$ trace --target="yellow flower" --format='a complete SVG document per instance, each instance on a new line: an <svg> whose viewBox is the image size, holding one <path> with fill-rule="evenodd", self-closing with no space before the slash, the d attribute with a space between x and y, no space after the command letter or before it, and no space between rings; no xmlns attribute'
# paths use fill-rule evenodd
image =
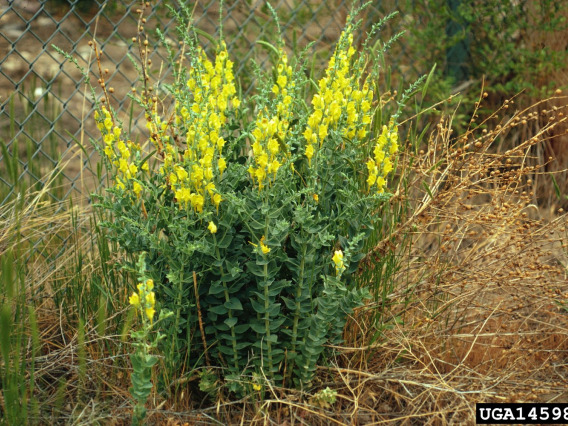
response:
<svg viewBox="0 0 568 426"><path fill-rule="evenodd" d="M175 197L178 203L182 204L187 204L190 200L191 194L189 189L187 188L181 188L181 189L175 191Z"/></svg>
<svg viewBox="0 0 568 426"><path fill-rule="evenodd" d="M220 194L217 193L213 195L212 200L216 207L217 209L222 199L222 198Z"/></svg>
<svg viewBox="0 0 568 426"><path fill-rule="evenodd" d="M224 146L226 142L222 137L218 137L216 142L217 144L218 149L221 151Z"/></svg>
<svg viewBox="0 0 568 426"><path fill-rule="evenodd" d="M269 247L264 244L265 237L263 236L260 241L260 245L262 253L265 254L269 253L272 250Z"/></svg>
<svg viewBox="0 0 568 426"><path fill-rule="evenodd" d="M257 158L256 160L258 165L263 169L267 167L268 161L268 154L263 151Z"/></svg>
<svg viewBox="0 0 568 426"><path fill-rule="evenodd" d="M388 174L393 170L393 166L391 160L390 162L390 158L386 158L384 161L383 166L383 174L386 176Z"/></svg>
<svg viewBox="0 0 568 426"><path fill-rule="evenodd" d="M247 170L249 174L250 174L253 179L256 175L256 170L251 164Z"/></svg>
<svg viewBox="0 0 568 426"><path fill-rule="evenodd" d="M182 167L177 165L176 164L175 169L177 177L180 181L184 181L187 180L188 176L188 172Z"/></svg>
<svg viewBox="0 0 568 426"><path fill-rule="evenodd" d="M155 309L153 307L147 308L146 307L145 312L147 317L152 323L155 312Z"/></svg>
<svg viewBox="0 0 568 426"><path fill-rule="evenodd" d="M334 252L334 256L332 257L332 261L334 262L336 270L336 273L342 272L344 268L343 259L343 252L340 250L338 250Z"/></svg>
<svg viewBox="0 0 568 426"><path fill-rule="evenodd" d="M222 175L224 171L227 168L226 161L222 156L218 161L218 166L220 174Z"/></svg>
<svg viewBox="0 0 568 426"><path fill-rule="evenodd" d="M113 123L111 118L110 117L106 117L104 121L104 127L105 127L107 131L111 131Z"/></svg>
<svg viewBox="0 0 568 426"><path fill-rule="evenodd" d="M276 174L281 165L279 161L275 159L275 160L268 164L268 172L271 173Z"/></svg>
<svg viewBox="0 0 568 426"><path fill-rule="evenodd" d="M376 183L377 183L379 193L382 193L385 185L386 185L386 183L385 179L381 176L379 176Z"/></svg>
<svg viewBox="0 0 568 426"><path fill-rule="evenodd" d="M390 148L389 147L389 152L391 155L395 154L398 150L398 144L396 142L392 142Z"/></svg>
<svg viewBox="0 0 568 426"><path fill-rule="evenodd" d="M107 146L104 148L104 152L106 156L110 159L114 159L113 158L115 155L114 151L112 147L113 146Z"/></svg>
<svg viewBox="0 0 568 426"><path fill-rule="evenodd" d="M277 79L277 84L282 88L284 88L287 82L287 77L284 75L280 75Z"/></svg>
<svg viewBox="0 0 568 426"><path fill-rule="evenodd" d="M120 157L118 167L120 171L124 174L126 174L128 171L128 164L126 160Z"/></svg>
<svg viewBox="0 0 568 426"><path fill-rule="evenodd" d="M129 299L129 303L134 306L137 307L141 306L140 305L140 299L138 294L137 293L133 293L130 297Z"/></svg>
<svg viewBox="0 0 568 426"><path fill-rule="evenodd" d="M204 203L204 199L202 195L198 194L191 194L190 199L192 206L197 212L201 213L203 210Z"/></svg>
<svg viewBox="0 0 568 426"><path fill-rule="evenodd" d="M141 194L142 187L137 181L133 182L133 191L137 197L140 197L140 192Z"/></svg>
<svg viewBox="0 0 568 426"><path fill-rule="evenodd" d="M217 231L217 227L213 221L210 221L208 226L208 230L213 234L215 234Z"/></svg>
<svg viewBox="0 0 568 426"><path fill-rule="evenodd" d="M273 138L271 138L268 143L267 146L267 147L269 151L273 156L277 154L279 150L279 145L277 140Z"/></svg>
<svg viewBox="0 0 568 426"><path fill-rule="evenodd" d="M254 390L256 391L260 391L262 388L263 387L259 384L255 383L252 385Z"/></svg>
<svg viewBox="0 0 568 426"><path fill-rule="evenodd" d="M150 291L154 288L154 281L152 279L148 279L146 282L146 289Z"/></svg>
<svg viewBox="0 0 568 426"><path fill-rule="evenodd" d="M319 126L318 135L320 139L320 143L325 139L328 134L328 126L324 124L322 124Z"/></svg>
<svg viewBox="0 0 568 426"><path fill-rule="evenodd" d="M169 180L170 184L174 185L177 181L178 179L176 174L172 173L170 173L169 178Z"/></svg>
<svg viewBox="0 0 568 426"><path fill-rule="evenodd" d="M116 183L116 188L121 190L125 190L125 186L123 182L122 182L118 177Z"/></svg>
<svg viewBox="0 0 568 426"><path fill-rule="evenodd" d="M152 307L154 307L155 303L155 293L153 292L150 292L145 295L146 303L150 305Z"/></svg>
<svg viewBox="0 0 568 426"><path fill-rule="evenodd" d="M314 150L313 145L312 146L311 144L306 147L306 151L305 154L309 161L311 162L311 158L312 158L314 154Z"/></svg>

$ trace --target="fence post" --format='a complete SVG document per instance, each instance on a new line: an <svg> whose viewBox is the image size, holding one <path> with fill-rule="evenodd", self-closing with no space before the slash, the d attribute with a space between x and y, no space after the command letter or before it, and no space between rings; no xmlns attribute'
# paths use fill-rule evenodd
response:
<svg viewBox="0 0 568 426"><path fill-rule="evenodd" d="M447 0L447 4L450 11L451 17L448 21L446 27L446 34L450 40L460 33L464 34L457 42L449 45L446 50L446 64L444 74L452 79L454 83L458 83L468 79L470 74L469 64L470 56L471 34L469 31L469 23L464 21L460 14L459 8L463 0Z"/></svg>

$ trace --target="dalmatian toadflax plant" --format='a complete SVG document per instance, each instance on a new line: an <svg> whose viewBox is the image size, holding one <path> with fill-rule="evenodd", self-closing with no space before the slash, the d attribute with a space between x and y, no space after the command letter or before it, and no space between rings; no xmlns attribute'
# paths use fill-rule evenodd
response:
<svg viewBox="0 0 568 426"><path fill-rule="evenodd" d="M378 96L377 65L371 59L368 41L377 34L378 24L359 49L353 39L358 26L352 13L319 82L311 84L301 60L290 59L283 41L272 47L273 69L258 74L256 94L248 99L241 96L226 43L220 40L211 59L201 46L189 23L189 12L176 13L182 36L183 60L168 46L175 82L164 89L142 77L144 89L136 100L145 112L148 139L133 143L110 106L100 106L94 118L102 135L101 153L113 182L98 204L111 213L113 219L103 224L128 257L146 253L147 273L154 287L144 286L145 301L130 297L134 306L150 299L153 305L144 309L151 323L155 300L174 314L160 322L165 380L170 380L203 367L219 367L229 391L252 394L266 388L259 381L309 388L326 344L339 344L347 316L369 296L368 290L354 286L353 275L364 255L365 243L373 231L373 213L387 198L388 178L394 172L399 145L395 118L383 123ZM139 34L142 59L147 56L147 45ZM141 76L150 75L145 64Z"/></svg>

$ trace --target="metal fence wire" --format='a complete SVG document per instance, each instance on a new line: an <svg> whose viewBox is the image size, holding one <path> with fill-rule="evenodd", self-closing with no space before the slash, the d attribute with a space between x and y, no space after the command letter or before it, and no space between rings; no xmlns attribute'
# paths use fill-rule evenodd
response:
<svg viewBox="0 0 568 426"><path fill-rule="evenodd" d="M100 74L89 41L94 39L102 52L101 60L107 87L112 87L111 102L120 119L131 133L143 137L144 121L140 108L134 108L127 94L138 82L138 73L128 56L137 57L137 46L131 39L137 32L139 0L0 0L0 206L27 188L41 188L51 176L58 176L50 183L49 196L55 201L67 200L73 194L84 196L101 184L101 175L90 140L100 138L93 121L93 100L81 77L81 72L54 49L53 44L72 55L89 74L95 86ZM558 62L564 71L568 50L562 42L568 33L568 15L564 6L567 0L541 0L537 2L510 0L372 0L363 13L359 39L376 23L389 13L401 12L385 26L375 41L384 42L404 28L406 35L388 51L386 68L393 70L391 85L396 89L399 81L410 83L429 70L437 61L439 74L454 80L455 87L466 87L476 80L481 81L487 72L501 73L504 83L517 75L517 82L532 84L530 77ZM320 69L330 57L351 8L361 6L365 0L225 0L220 12L220 0L151 0L146 11L146 32L151 43L152 83L168 81L170 72L167 66L166 49L162 47L154 30L159 29L172 44L177 40L176 22L168 6L178 11L181 3L193 10L194 24L200 31L217 39L221 23L237 78L245 92L254 88L254 65L267 63L268 49L257 41L277 42L277 28L268 3L276 10L286 46L297 53L313 42L306 56ZM208 37L201 37L204 47L211 47Z"/></svg>
<svg viewBox="0 0 568 426"><path fill-rule="evenodd" d="M63 159L74 158L59 170L49 194L55 201L65 200L74 193L84 195L97 185L98 176L89 140L100 137L92 119L93 100L83 81L79 70L51 47L57 46L78 59L79 65L88 70L94 83L100 77L94 56L88 42L95 39L102 52L102 66L108 70L106 77L107 87L113 87L111 103L121 118L135 128L143 122L142 112L134 108L127 95L138 79L138 75L128 55L136 56L137 46L131 39L136 35L139 1L113 1L57 0L45 1L16 0L0 3L0 140L2 147L0 154L0 205L15 196L21 188L42 187ZM235 72L245 88L255 84L250 79L252 58L261 64L267 53L257 41L275 42L277 27L265 0L225 0L221 16L218 0L185 3L194 10L194 23L197 28L216 37L222 15L223 34L235 65ZM313 42L310 54L319 63L324 63L330 55L352 5L352 1L296 0L279 0L271 3L278 14L286 46L301 48ZM149 58L153 61L156 78L167 79L168 73L165 49L160 48L154 29L159 28L172 43L177 40L176 23L167 6L177 9L180 5L175 1L152 1L146 15L146 31L155 46ZM397 1L385 2L375 2L364 14L360 35L386 14L396 10ZM203 37L205 48L210 42ZM79 152L79 145L86 149Z"/></svg>

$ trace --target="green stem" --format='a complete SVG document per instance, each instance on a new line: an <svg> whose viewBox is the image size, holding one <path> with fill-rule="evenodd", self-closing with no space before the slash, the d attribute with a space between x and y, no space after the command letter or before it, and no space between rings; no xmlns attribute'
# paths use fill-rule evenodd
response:
<svg viewBox="0 0 568 426"><path fill-rule="evenodd" d="M300 297L301 299L304 282L304 275L305 259L307 247L306 243L303 243L302 248L301 260L300 267L299 277L298 278L296 296L295 294L296 302L293 324L292 334L291 351L292 354L296 354L297 332L300 314L301 304ZM289 370L291 373L292 369Z"/></svg>
<svg viewBox="0 0 568 426"><path fill-rule="evenodd" d="M263 268L264 288L265 315L265 331L267 343L267 353L268 363L270 371L270 376L272 376L274 371L273 367L272 352L271 340L270 323L270 314L269 310L270 306L269 299L268 276L268 265L269 264L265 263ZM265 231L264 236L266 240L267 238L269 226L269 219L267 214L265 221Z"/></svg>
<svg viewBox="0 0 568 426"><path fill-rule="evenodd" d="M265 330L267 342L267 349L268 363L270 371L270 375L274 374L273 373L272 351L271 342L270 323L269 312L269 304L268 277L268 266L266 263L264 266L264 287L265 309Z"/></svg>
<svg viewBox="0 0 568 426"><path fill-rule="evenodd" d="M176 304L176 311L175 322L173 330L178 330L179 325L180 321L182 300L182 295L183 287L182 289L183 277L183 267L180 272L178 283L178 292ZM171 350L169 355L170 366L173 367L173 354L177 353L177 332L172 332L172 339ZM182 265L185 265L184 259L182 257ZM144 318L146 316L142 315Z"/></svg>
<svg viewBox="0 0 568 426"><path fill-rule="evenodd" d="M230 327L231 336L231 340L233 352L233 360L236 373L239 369L238 361L238 357L236 337L234 326ZM224 290L225 302L229 302L230 298L227 285L223 279L224 275L224 271L222 265L220 265L219 269ZM221 258L215 234L213 234L217 260L220 261ZM228 309L228 318L231 319L233 318L233 314L232 309Z"/></svg>

